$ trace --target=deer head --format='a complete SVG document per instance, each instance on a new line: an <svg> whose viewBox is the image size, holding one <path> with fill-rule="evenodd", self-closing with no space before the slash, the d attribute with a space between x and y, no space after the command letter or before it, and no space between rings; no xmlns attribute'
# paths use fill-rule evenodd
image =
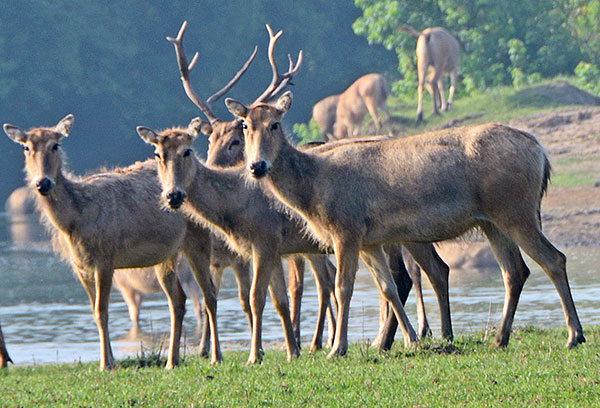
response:
<svg viewBox="0 0 600 408"><path fill-rule="evenodd" d="M7 123L3 127L5 132L11 140L22 145L25 153L26 170L28 179L32 186L43 196L48 196L53 191L62 166L62 160L60 148L60 143L63 138L68 136L74 121L74 116L70 114L65 117L53 128L36 128L26 132L15 126Z"/></svg>

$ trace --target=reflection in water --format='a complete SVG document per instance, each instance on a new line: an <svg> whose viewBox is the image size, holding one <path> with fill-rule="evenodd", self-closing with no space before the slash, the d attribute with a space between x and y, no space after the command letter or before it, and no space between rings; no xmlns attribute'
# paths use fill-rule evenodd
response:
<svg viewBox="0 0 600 408"><path fill-rule="evenodd" d="M90 361L99 359L98 335L86 294L67 266L61 262L45 247L38 245L15 246L10 242L7 218L0 214L0 317L5 338L12 358L18 365L59 362ZM451 308L455 334L460 334L496 326L500 318L504 293L504 289L500 272L496 268L476 271L452 271L450 287ZM141 333L132 333L127 308L121 297L117 294L112 296L110 311L110 330L113 348L117 358L140 353L140 343L151 349L168 342L169 318L167 303L162 294L154 295L144 302L141 313ZM569 277L573 294L580 318L584 326L598 324L600 305L600 276L597 272L600 256L599 248L567 248ZM516 327L531 324L547 327L565 327L564 317L558 296L548 277L532 262L528 260L532 273L521 296L514 323ZM349 333L351 341L366 341L374 338L377 330L379 301L377 291L368 272L362 266L358 274L351 306ZM246 318L240 308L235 280L232 273L225 273L218 307L219 329L224 349L248 349L250 334ZM317 296L312 275L307 272L302 310L302 329L305 345L309 342L317 316ZM263 336L267 347L274 347L284 342L280 319L269 301L265 309ZM430 323L435 336L440 334L440 319L435 296L425 279L424 294ZM182 342L187 348L186 353L191 353L199 342L190 302L184 325L186 336ZM416 312L412 295L407 302L407 312L412 323L416 326Z"/></svg>

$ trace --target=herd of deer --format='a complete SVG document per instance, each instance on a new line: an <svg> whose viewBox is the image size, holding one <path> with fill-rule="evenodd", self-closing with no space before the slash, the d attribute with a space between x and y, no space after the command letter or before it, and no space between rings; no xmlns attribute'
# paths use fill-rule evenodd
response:
<svg viewBox="0 0 600 408"><path fill-rule="evenodd" d="M449 129L404 138L384 137L349 138L368 110L380 130L377 108L385 110L385 82L379 74L366 75L324 108L324 132L337 141L300 148L293 146L283 133L282 117L291 108L292 94L288 90L272 103L302 66L302 50L295 63L290 55L288 72L280 73L274 59L274 48L283 31L274 34L269 26L268 56L274 77L265 91L250 106L229 98L224 101L235 120L218 119L211 106L239 80L256 55L256 49L241 70L223 89L204 101L195 92L188 76L198 61L198 54L188 63L182 44L186 21L175 38L166 38L174 45L184 90L208 120L193 118L188 126L156 131L139 125L138 135L155 148L154 159L84 177L75 176L64 169L61 141L70 134L74 119L70 114L53 127L40 127L25 131L7 123L3 126L7 136L24 147L27 180L36 193L37 206L52 235L54 247L70 263L89 296L100 339L100 369L116 367L109 338L108 303L115 269L154 267L154 273L168 300L171 322L167 369L179 364L179 348L186 297L176 273L183 254L204 296L206 321L200 353L216 363L222 360L217 325L217 294L224 266L233 266L239 285L239 297L251 329L250 364L262 361L262 317L268 288L283 325L288 359L299 356L299 316L305 256L313 267L318 288L319 316L310 350L321 349L325 318L330 317L330 357L347 353L349 308L359 256L371 272L382 299L381 325L375 343L381 350L390 348L399 324L407 347L429 332L421 297L418 295L419 333L412 328L403 307L413 282L420 295L420 272L403 266L402 246L429 277L440 307L442 336L453 338L448 291L449 268L437 254L433 244L478 227L488 238L505 280L505 298L502 319L494 344L502 348L508 344L514 313L529 270L520 254L522 249L547 272L560 296L569 333L567 347L574 347L585 341L567 280L565 258L541 232L540 204L549 180L550 166L544 150L531 134L498 124ZM441 65L440 42L449 41L444 29L432 28L418 34L419 81L419 114L422 118L422 90L429 63L434 69L428 84L436 107L448 108L452 101L459 49L453 48L455 65ZM208 134L209 146L206 162L194 154L193 143L200 133ZM291 311L280 257L290 261ZM449 100L445 104L440 77L448 73L453 77ZM10 361L0 334L0 364ZM326 255L334 254L337 268ZM393 313L386 314L388 303Z"/></svg>

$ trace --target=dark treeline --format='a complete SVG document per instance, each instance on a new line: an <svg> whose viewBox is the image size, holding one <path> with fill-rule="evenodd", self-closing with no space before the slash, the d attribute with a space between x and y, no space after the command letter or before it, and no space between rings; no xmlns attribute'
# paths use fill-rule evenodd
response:
<svg viewBox="0 0 600 408"><path fill-rule="evenodd" d="M180 82L173 47L164 37L175 36L183 20L190 22L184 42L188 58L199 50L201 60L191 76L196 91L206 97L222 87L235 73L251 53L254 45L259 45L259 53L251 68L229 95L244 101L252 101L270 83L271 71L266 57L268 40L265 23L285 31L275 50L281 69L287 69L287 53L296 58L300 49L304 50L305 58L302 70L294 80L295 106L289 114L289 123L308 121L313 103L330 94L339 92L360 75L369 72L397 72L397 55L379 46L370 46L365 38L353 33L352 24L362 13L351 1L310 0L306 2L238 0L224 2L216 0L166 2L133 0L114 2L94 1L80 2L64 0L27 0L20 2L5 2L0 8L0 120L25 128L42 125L52 126L68 113L75 114L75 124L72 134L64 143L72 170L81 173L101 166L125 165L151 156L152 149L144 145L135 132L137 124L159 129L176 125L185 125L200 112L186 97ZM0 147L5 157L0 163L0 173L5 181L0 189L0 200L4 201L13 188L23 184L23 158L19 148L6 137L0 137ZM215 104L219 115L230 119L222 100ZM201 140L197 149L203 153L206 144Z"/></svg>

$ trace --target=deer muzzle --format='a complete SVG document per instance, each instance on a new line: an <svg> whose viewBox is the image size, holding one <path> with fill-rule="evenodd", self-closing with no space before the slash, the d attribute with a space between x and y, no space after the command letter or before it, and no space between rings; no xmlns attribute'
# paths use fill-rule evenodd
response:
<svg viewBox="0 0 600 408"><path fill-rule="evenodd" d="M248 169L252 176L257 179L263 178L267 173L269 170L269 166L266 161L262 160L251 163L248 168Z"/></svg>
<svg viewBox="0 0 600 408"><path fill-rule="evenodd" d="M46 177L44 177L36 182L36 187L39 193L43 196L47 196L51 192L54 187L55 183L50 178Z"/></svg>
<svg viewBox="0 0 600 408"><path fill-rule="evenodd" d="M172 209L178 209L181 207L185 200L186 196L186 194L180 190L170 192L167 196L167 200L169 205Z"/></svg>

